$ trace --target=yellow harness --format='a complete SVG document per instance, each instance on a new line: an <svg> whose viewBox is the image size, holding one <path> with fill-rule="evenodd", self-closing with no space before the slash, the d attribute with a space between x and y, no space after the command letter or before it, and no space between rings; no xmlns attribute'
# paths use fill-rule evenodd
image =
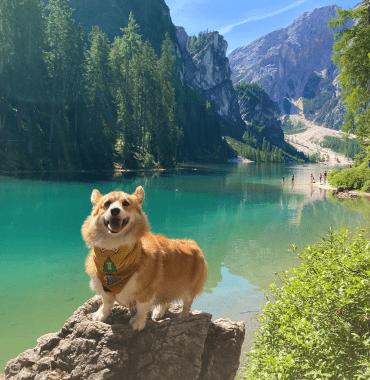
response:
<svg viewBox="0 0 370 380"><path fill-rule="evenodd" d="M114 299L116 294L120 293L129 280L139 267L141 256L141 243L139 242L131 251L127 251L124 247L119 247L118 249L108 250L95 247L93 257L96 271L99 278L107 295Z"/></svg>

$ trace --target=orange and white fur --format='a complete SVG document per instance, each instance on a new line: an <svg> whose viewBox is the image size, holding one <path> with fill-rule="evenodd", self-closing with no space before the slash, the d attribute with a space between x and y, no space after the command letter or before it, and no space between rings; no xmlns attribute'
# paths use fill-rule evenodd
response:
<svg viewBox="0 0 370 380"><path fill-rule="evenodd" d="M112 192L103 196L98 190L93 190L91 197L93 208L91 215L87 218L82 227L82 234L87 246L108 249L113 249L123 246L129 251L141 240L142 253L139 267L119 294L115 294L115 300L123 306L128 307L136 306L137 314L131 318L130 322L134 330L142 330L145 326L148 312L153 310L153 318L159 318L163 316L170 303L174 301L183 301L182 317L189 315L191 305L195 297L201 293L207 276L207 265L201 250L193 240L185 240L169 239L161 235L152 235L146 214L142 210L142 204L144 200L144 190L140 185L132 195L121 192ZM101 282L98 278L93 259L93 250L91 250L86 261L86 270L91 278L90 287L102 297L103 303L97 312L93 314L92 319L96 321L104 321L114 304L114 300L105 293Z"/></svg>

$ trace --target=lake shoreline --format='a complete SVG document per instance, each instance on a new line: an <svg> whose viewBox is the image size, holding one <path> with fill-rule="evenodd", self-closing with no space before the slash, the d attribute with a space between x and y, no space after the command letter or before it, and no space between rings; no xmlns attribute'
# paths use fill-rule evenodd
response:
<svg viewBox="0 0 370 380"><path fill-rule="evenodd" d="M327 190L336 190L338 189L329 185L331 184L325 184L316 182L313 184L317 187ZM363 195L366 199L370 201L370 193L367 193L353 190L349 190L348 193L350 194Z"/></svg>

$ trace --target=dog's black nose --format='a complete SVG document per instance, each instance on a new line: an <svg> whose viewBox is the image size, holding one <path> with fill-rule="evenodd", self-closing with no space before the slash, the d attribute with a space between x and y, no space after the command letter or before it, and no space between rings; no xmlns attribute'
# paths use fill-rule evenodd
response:
<svg viewBox="0 0 370 380"><path fill-rule="evenodd" d="M120 212L120 209L118 208L113 208L115 209L111 209L111 213L113 216L117 216Z"/></svg>

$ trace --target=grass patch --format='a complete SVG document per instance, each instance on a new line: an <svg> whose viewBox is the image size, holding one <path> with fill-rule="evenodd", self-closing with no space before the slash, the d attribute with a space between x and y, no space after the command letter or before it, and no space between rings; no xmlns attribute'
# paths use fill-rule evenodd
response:
<svg viewBox="0 0 370 380"><path fill-rule="evenodd" d="M293 380L304 379L357 380L370 378L370 255L369 247L370 243L364 236L365 230L360 230L350 241L348 230L334 232L330 230L327 236L322 238L321 243L307 247L299 256L302 261L302 265L284 272L280 275L283 285L279 288L273 283L265 294L267 302L262 309L260 332L255 335L254 349L248 354L249 360L240 377L249 380L272 380L277 379Z"/></svg>

